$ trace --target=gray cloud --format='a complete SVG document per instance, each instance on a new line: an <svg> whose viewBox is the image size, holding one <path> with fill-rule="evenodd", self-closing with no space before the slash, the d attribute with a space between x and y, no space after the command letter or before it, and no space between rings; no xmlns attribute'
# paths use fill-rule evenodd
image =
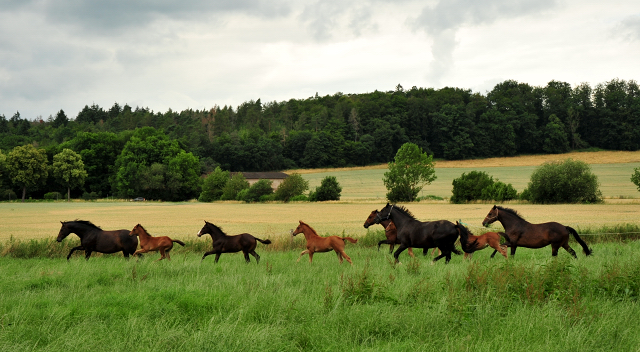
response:
<svg viewBox="0 0 640 352"><path fill-rule="evenodd" d="M622 20L618 24L614 30L616 34L623 37L628 40L633 41L640 41L640 15L635 15L633 16L629 16Z"/></svg>
<svg viewBox="0 0 640 352"><path fill-rule="evenodd" d="M410 21L410 25L416 30L423 30L433 38L432 54L434 59L429 75L429 79L438 86L441 80L452 69L452 62L453 52L457 44L455 37L458 29L464 26L488 25L502 19L508 19L541 13L556 6L556 0L491 0L487 1L465 0L441 0L434 6L424 8L418 17Z"/></svg>

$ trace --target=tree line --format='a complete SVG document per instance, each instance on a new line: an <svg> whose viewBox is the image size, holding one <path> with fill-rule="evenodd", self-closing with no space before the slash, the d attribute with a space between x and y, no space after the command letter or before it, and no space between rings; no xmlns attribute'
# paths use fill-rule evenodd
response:
<svg viewBox="0 0 640 352"><path fill-rule="evenodd" d="M25 119L17 112L8 118L0 114L0 148L6 156L14 147L30 144L44 150L49 161L66 148L80 155L88 172L84 185L73 191L75 196L90 191L101 197L111 193L125 197L151 193L152 198L169 200L198 197L200 177L219 167L231 171L267 171L300 168L337 167L389 162L404 143L412 142L435 158L458 159L566 152L573 149L596 148L615 150L638 150L640 146L640 91L637 82L615 79L592 87L585 83L573 87L567 82L552 81L542 88L511 80L503 81L485 94L449 87L439 89L396 86L394 90L357 94L337 94L276 102L247 101L235 108L227 106L208 109L158 112L145 108L116 104L108 108L88 104L72 119L62 110L47 118ZM66 191L50 174L42 185L30 191L35 198L52 189ZM4 189L12 186L4 172Z"/></svg>

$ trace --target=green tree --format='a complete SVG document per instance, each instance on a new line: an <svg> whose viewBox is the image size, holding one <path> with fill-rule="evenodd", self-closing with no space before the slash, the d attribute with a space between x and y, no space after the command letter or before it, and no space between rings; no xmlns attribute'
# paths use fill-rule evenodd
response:
<svg viewBox="0 0 640 352"><path fill-rule="evenodd" d="M1 149L0 151L0 187L2 187L4 177L6 176L6 157L2 151Z"/></svg>
<svg viewBox="0 0 640 352"><path fill-rule="evenodd" d="M321 181L321 185L315 189L315 192L310 192L309 201L320 201L339 200L341 195L342 188L339 184L335 176L327 176Z"/></svg>
<svg viewBox="0 0 640 352"><path fill-rule="evenodd" d="M256 202L260 200L264 196L268 196L274 193L272 186L273 181L266 179L260 179L249 187L248 191L244 194L242 199L238 199L247 202Z"/></svg>
<svg viewBox="0 0 640 352"><path fill-rule="evenodd" d="M27 189L35 188L40 185L45 183L48 176L47 156L45 149L37 149L32 145L17 146L7 155L7 165L9 176L14 184L22 188L22 201L25 200Z"/></svg>
<svg viewBox="0 0 640 352"><path fill-rule="evenodd" d="M70 201L70 192L71 188L81 187L84 183L87 176L87 172L84 168L84 164L80 155L70 149L66 148L61 152L53 156L53 160L52 171L56 181L67 188L67 200Z"/></svg>
<svg viewBox="0 0 640 352"><path fill-rule="evenodd" d="M230 178L230 172L222 170L218 165L215 170L208 175L205 179L202 186L202 191L198 199L201 202L211 202L217 200L219 200L223 193L223 190Z"/></svg>
<svg viewBox="0 0 640 352"><path fill-rule="evenodd" d="M584 162L570 159L562 161L548 162L543 164L534 170L527 188L523 193L527 194L530 201L534 203L591 203L600 202L602 197L597 176L592 173L589 165Z"/></svg>
<svg viewBox="0 0 640 352"><path fill-rule="evenodd" d="M634 174L632 174L631 179L632 182L638 187L638 191L640 191L640 168L635 168L634 170Z"/></svg>
<svg viewBox="0 0 640 352"><path fill-rule="evenodd" d="M389 171L384 174L383 182L388 191L387 198L390 202L414 201L422 188L432 182L436 179L433 160L433 156L425 153L416 144L410 143L405 143L397 152L393 162L388 163Z"/></svg>
<svg viewBox="0 0 640 352"><path fill-rule="evenodd" d="M235 200L239 192L246 189L249 189L250 185L242 173L235 173L231 178L226 184L222 190L221 200Z"/></svg>
<svg viewBox="0 0 640 352"><path fill-rule="evenodd" d="M478 199L482 199L482 193L484 189L494 184L493 177L482 171L471 171L468 173L463 173L460 177L453 180L452 196L450 200L453 203L462 203Z"/></svg>
<svg viewBox="0 0 640 352"><path fill-rule="evenodd" d="M551 153L554 154L567 152L569 149L569 141L564 126L563 122L555 115L553 114L549 116L549 121L546 126L545 129L543 150L547 153Z"/></svg>
<svg viewBox="0 0 640 352"><path fill-rule="evenodd" d="M293 197L301 195L309 188L309 182L303 178L299 173L293 173L283 180L283 181L277 188L275 192L275 199L287 202Z"/></svg>

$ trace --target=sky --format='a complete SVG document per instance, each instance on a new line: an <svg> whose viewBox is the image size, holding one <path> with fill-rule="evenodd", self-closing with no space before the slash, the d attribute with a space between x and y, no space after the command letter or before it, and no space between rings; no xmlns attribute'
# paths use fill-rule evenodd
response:
<svg viewBox="0 0 640 352"><path fill-rule="evenodd" d="M342 93L362 93L394 90L399 83L406 89L413 87L458 87L485 94L501 81L514 80L542 87L552 80L567 82L574 86L585 82L593 86L615 79L640 80L640 3L636 0L437 0L423 1L401 0L306 1L280 0L99 0L0 0L0 114L8 119L18 111L23 119L45 119L63 109L69 118L75 118L85 105L97 104L106 109L115 104L146 107L154 111L202 109L228 105L235 108L243 102L260 99L263 103Z"/></svg>

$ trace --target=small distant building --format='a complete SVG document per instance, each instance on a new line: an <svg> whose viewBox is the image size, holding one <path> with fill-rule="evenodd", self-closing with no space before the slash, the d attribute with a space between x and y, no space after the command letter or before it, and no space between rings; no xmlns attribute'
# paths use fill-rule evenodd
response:
<svg viewBox="0 0 640 352"><path fill-rule="evenodd" d="M234 177L232 176L239 173L243 175L250 185L252 185L261 179L267 179L272 181L272 187L274 190L289 176L282 172L234 172L229 176Z"/></svg>

